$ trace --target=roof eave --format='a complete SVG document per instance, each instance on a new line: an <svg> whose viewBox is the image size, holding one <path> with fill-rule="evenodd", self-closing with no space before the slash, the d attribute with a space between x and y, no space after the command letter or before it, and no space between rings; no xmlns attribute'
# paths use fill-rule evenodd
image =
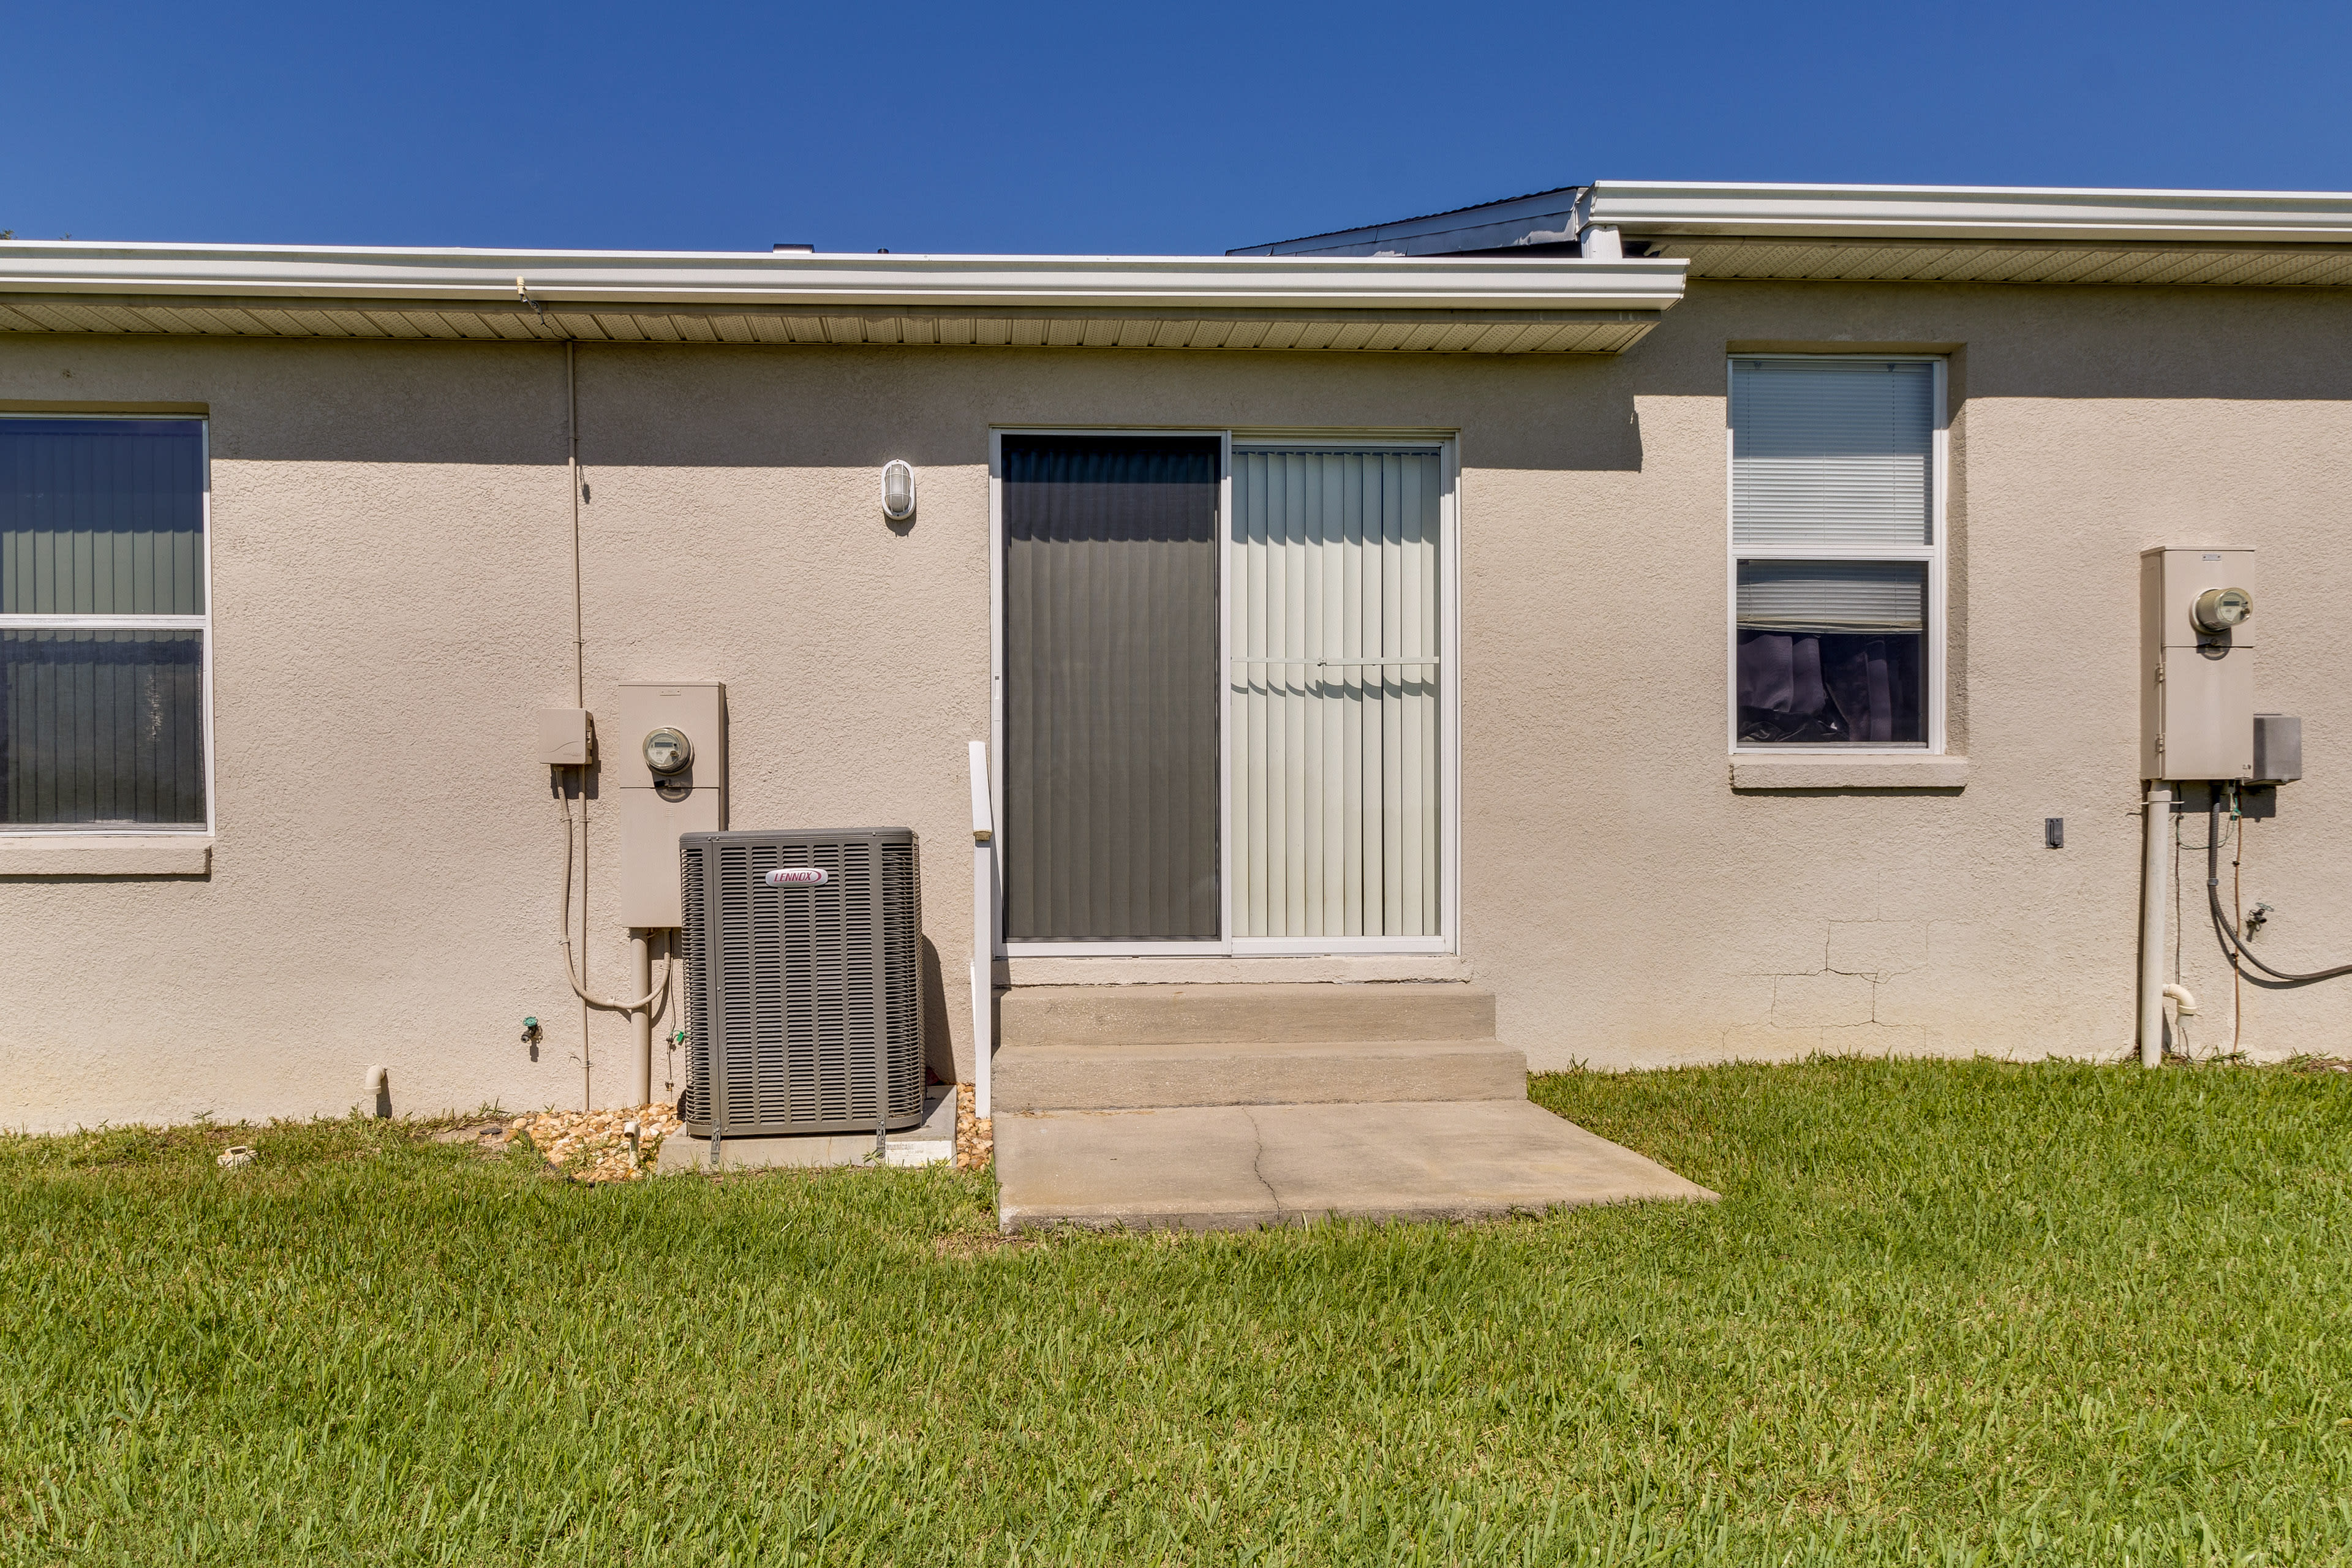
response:
<svg viewBox="0 0 2352 1568"><path fill-rule="evenodd" d="M1672 235L1864 240L2274 245L2352 244L2352 195L2339 194L2021 188L1705 184L1689 183L1601 181L1591 189L1589 219L1634 236Z"/></svg>
<svg viewBox="0 0 2352 1568"><path fill-rule="evenodd" d="M1227 310L1664 310L1682 298L1685 265L1671 260L1587 261L1577 258L1139 258L735 256L630 253L295 250L257 247L79 247L0 243L0 294L99 294L145 298L431 300L448 306L522 300L633 307L733 305L1011 309Z"/></svg>

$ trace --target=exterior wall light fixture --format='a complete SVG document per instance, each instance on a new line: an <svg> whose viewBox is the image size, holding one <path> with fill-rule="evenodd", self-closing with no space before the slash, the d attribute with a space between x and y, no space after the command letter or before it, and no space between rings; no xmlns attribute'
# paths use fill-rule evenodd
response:
<svg viewBox="0 0 2352 1568"><path fill-rule="evenodd" d="M906 521L913 516L917 505L915 472L906 461L894 459L886 464L881 472L882 505L886 518L894 522Z"/></svg>

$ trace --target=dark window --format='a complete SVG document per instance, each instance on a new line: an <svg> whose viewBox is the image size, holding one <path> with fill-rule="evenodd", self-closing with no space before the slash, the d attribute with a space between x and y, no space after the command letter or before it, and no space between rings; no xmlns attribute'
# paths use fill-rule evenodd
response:
<svg viewBox="0 0 2352 1568"><path fill-rule="evenodd" d="M0 417L0 613L12 618L0 631L0 829L203 828L206 824L204 684L206 629L204 424L193 420Z"/></svg>

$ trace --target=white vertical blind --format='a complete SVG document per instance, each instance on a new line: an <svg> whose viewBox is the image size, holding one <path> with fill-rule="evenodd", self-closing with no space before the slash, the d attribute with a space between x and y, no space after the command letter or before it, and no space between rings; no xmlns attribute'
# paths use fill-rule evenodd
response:
<svg viewBox="0 0 2352 1568"><path fill-rule="evenodd" d="M1918 361L1734 359L1732 375L1734 538L1739 547L1915 548L1933 544L1931 510L1934 366Z"/></svg>
<svg viewBox="0 0 2352 1568"><path fill-rule="evenodd" d="M1234 450L1229 566L1234 934L1239 937L1423 937L1440 934L1439 540L1442 468L1436 451L1298 448Z"/></svg>

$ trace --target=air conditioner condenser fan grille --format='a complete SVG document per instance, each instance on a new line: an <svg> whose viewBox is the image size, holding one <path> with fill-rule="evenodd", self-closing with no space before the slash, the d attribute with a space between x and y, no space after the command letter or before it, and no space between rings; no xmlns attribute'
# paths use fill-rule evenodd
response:
<svg viewBox="0 0 2352 1568"><path fill-rule="evenodd" d="M915 836L904 827L814 832L733 832L685 835L680 841L688 1017L687 1122L689 1132L708 1137L714 1126L726 1137L909 1128L920 1122L924 1100L919 858ZM767 873L794 867L822 871L823 882L769 886Z"/></svg>

